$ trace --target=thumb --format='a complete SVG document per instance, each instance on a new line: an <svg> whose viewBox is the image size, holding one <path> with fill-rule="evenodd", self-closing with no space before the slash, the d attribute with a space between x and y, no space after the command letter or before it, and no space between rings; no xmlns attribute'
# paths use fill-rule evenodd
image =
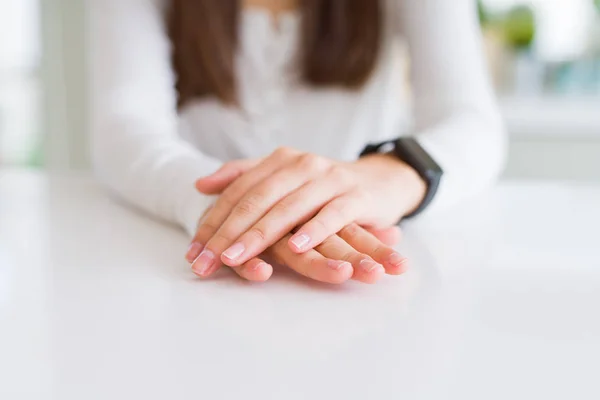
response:
<svg viewBox="0 0 600 400"><path fill-rule="evenodd" d="M220 168L212 174L197 180L195 185L197 190L204 194L211 195L218 194L225 190L231 183L260 162L258 159L243 159L241 160L237 160L226 163Z"/></svg>
<svg viewBox="0 0 600 400"><path fill-rule="evenodd" d="M398 244L401 240L402 236L402 232L400 228L396 226L391 227L382 229L370 228L364 228L369 232L376 237L383 243L388 246L394 246Z"/></svg>

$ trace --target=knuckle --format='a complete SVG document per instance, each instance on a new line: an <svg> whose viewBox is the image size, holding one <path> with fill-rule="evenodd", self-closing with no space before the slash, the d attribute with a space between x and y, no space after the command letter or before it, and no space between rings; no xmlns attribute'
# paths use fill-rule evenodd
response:
<svg viewBox="0 0 600 400"><path fill-rule="evenodd" d="M257 239L262 242L266 241L267 239L267 234L265 230L261 227L257 226L255 226L248 231L248 235L252 238Z"/></svg>
<svg viewBox="0 0 600 400"><path fill-rule="evenodd" d="M285 158L290 157L296 154L295 150L289 147L285 146L280 146L282 147L278 147L274 152L273 155L277 157L281 157Z"/></svg>
<svg viewBox="0 0 600 400"><path fill-rule="evenodd" d="M325 170L329 165L329 161L322 157L315 154L310 153L306 153L299 157L299 164L300 168L307 169L310 171L315 171L320 172Z"/></svg>
<svg viewBox="0 0 600 400"><path fill-rule="evenodd" d="M214 208L219 207L225 207L230 209L236 204L237 196L234 195L234 191L228 188L220 195Z"/></svg>
<svg viewBox="0 0 600 400"><path fill-rule="evenodd" d="M253 215L256 211L256 207L253 203L246 200L243 200L236 206L233 212L233 214L237 217L244 217L249 215Z"/></svg>
<svg viewBox="0 0 600 400"><path fill-rule="evenodd" d="M253 194L257 201L261 202L270 196L277 193L280 189L282 183L275 178L270 178L265 181L256 189L256 193Z"/></svg>
<svg viewBox="0 0 600 400"><path fill-rule="evenodd" d="M257 194L252 195L248 196L241 200L235 207L235 212L234 210L235 215L241 217L251 215L255 215L260 209L263 202L263 197Z"/></svg>
<svg viewBox="0 0 600 400"><path fill-rule="evenodd" d="M334 165L329 168L328 173L329 177L335 182L342 185L342 186L346 187L350 186L354 184L354 179L352 174L345 168L339 165Z"/></svg>
<svg viewBox="0 0 600 400"><path fill-rule="evenodd" d="M329 230L329 224L321 218L314 218L310 224L306 229L308 231L325 231Z"/></svg>
<svg viewBox="0 0 600 400"><path fill-rule="evenodd" d="M281 216L289 215L291 208L291 207L288 201L283 200L281 201L280 201L274 205L271 211L272 212L276 215Z"/></svg>
<svg viewBox="0 0 600 400"><path fill-rule="evenodd" d="M203 222L199 227L197 231L196 238L196 239L200 240L204 240L214 234L218 229L218 228L213 225L209 222Z"/></svg>
<svg viewBox="0 0 600 400"><path fill-rule="evenodd" d="M352 261L358 254L357 252L353 251L349 251L345 252L341 259L341 260L349 262L353 262Z"/></svg>
<svg viewBox="0 0 600 400"><path fill-rule="evenodd" d="M386 247L381 245L382 244L378 244L374 246L373 247L371 251L371 256L374 258L380 258L384 256L387 251L387 249Z"/></svg>
<svg viewBox="0 0 600 400"><path fill-rule="evenodd" d="M318 161L319 157L316 155L312 153L305 153L300 156L299 157L299 162L305 165L309 165L316 164Z"/></svg>

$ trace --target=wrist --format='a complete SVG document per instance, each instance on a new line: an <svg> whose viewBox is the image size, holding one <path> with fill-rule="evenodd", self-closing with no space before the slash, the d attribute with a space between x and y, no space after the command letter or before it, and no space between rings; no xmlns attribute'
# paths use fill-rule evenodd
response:
<svg viewBox="0 0 600 400"><path fill-rule="evenodd" d="M358 164L372 166L374 168L368 168L375 176L371 174L370 179L379 178L385 186L383 189L385 193L391 195L398 206L399 219L403 217L411 214L420 206L424 199L427 191L427 184L421 177L415 169L395 156L390 154L382 153L384 154L374 154L366 156L358 160Z"/></svg>

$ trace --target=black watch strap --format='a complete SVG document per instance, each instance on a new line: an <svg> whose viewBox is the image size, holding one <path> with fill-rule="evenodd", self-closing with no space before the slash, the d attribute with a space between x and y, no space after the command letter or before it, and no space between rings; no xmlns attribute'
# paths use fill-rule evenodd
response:
<svg viewBox="0 0 600 400"><path fill-rule="evenodd" d="M438 190L443 173L442 169L414 138L408 137L404 137L392 141L388 141L377 144L368 145L360 156L362 157L370 154L386 152L393 155L413 168L425 182L427 186L426 192L423 200L417 209L410 214L404 217L404 219L412 218L423 212L430 204L434 198Z"/></svg>

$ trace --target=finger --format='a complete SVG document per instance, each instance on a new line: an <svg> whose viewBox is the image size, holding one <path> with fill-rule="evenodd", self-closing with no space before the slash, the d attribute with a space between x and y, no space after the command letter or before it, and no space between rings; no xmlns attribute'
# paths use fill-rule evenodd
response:
<svg viewBox="0 0 600 400"><path fill-rule="evenodd" d="M254 258L241 266L232 268L239 276L249 281L258 282L263 282L268 280L272 276L273 270L272 266L259 258ZM209 278L219 268L213 268L206 271L200 270L194 262L192 265L192 271L198 276L203 279Z"/></svg>
<svg viewBox="0 0 600 400"><path fill-rule="evenodd" d="M329 203L333 201L335 206L339 197L352 187L352 182L343 178L340 173L326 165L320 165L309 162L300 163L296 173L301 177L305 175L309 178L323 176L315 180L310 179L301 187L278 201L272 204L262 217L254 218L255 224L251 227L238 229L240 236L235 245L225 251L222 261L228 265L239 265L249 259L258 255L278 240L285 234L309 220ZM357 219L360 202L347 199L350 205L344 208L350 212L345 216L340 216L342 221L335 222L329 227L321 226L315 241L310 235L310 230L302 232L309 235L295 235L293 240L296 252L306 251L319 244L328 237L335 234L347 224ZM287 169L283 169L280 175L273 176L272 181L276 185L280 186L285 182L296 183L293 177L286 177ZM232 224L243 224L241 218L232 214L229 218L234 218ZM222 230L225 231L227 225L223 225Z"/></svg>
<svg viewBox="0 0 600 400"><path fill-rule="evenodd" d="M272 246L268 252L279 264L285 265L302 275L317 281L334 284L340 284L350 279L353 274L353 267L349 262L341 260L336 260L325 257L315 250L311 250L302 254L298 254L291 251L287 244L290 235L287 235L273 246Z"/></svg>
<svg viewBox="0 0 600 400"><path fill-rule="evenodd" d="M204 248L200 253L198 257L193 261L191 266L194 273L200 277L204 279L208 278L218 270L222 266L221 262L217 260L216 256L211 252Z"/></svg>
<svg viewBox="0 0 600 400"><path fill-rule="evenodd" d="M227 218L206 245L217 254L222 253L222 263L233 266L240 265L251 258L257 256L306 219L311 216L329 200L338 193L339 188L337 182L329 182L327 186L322 184L320 189L309 185L329 167L330 161L311 154L299 156L294 164L281 169L249 191L231 211Z"/></svg>
<svg viewBox="0 0 600 400"><path fill-rule="evenodd" d="M332 197L336 197L343 188L337 188L334 183L330 184L328 189L325 185L319 185L314 181L309 181L292 192L292 185L296 186L300 183L304 173L300 172L297 177L283 179L273 176L273 182L282 186L282 190L287 191L288 195L270 199L267 207L260 208L254 215L242 216L234 211L220 229L217 236L221 234L226 237L239 237L235 244L224 251L222 261L228 265L239 265L247 260L260 254L286 234L290 232L296 227L306 222L330 201Z"/></svg>
<svg viewBox="0 0 600 400"><path fill-rule="evenodd" d="M273 267L269 264L262 260L258 258L254 258L241 266L231 268L241 277L249 281L256 282L264 282L268 280L272 276L273 272Z"/></svg>
<svg viewBox="0 0 600 400"><path fill-rule="evenodd" d="M402 232L400 228L396 226L383 229L369 228L363 228L370 233L386 245L390 246L394 246L399 244L401 240L402 236Z"/></svg>
<svg viewBox="0 0 600 400"><path fill-rule="evenodd" d="M185 258L189 263L193 263L195 260L200 254L203 249L203 245L194 241L190 244L190 245L187 252L185 256Z"/></svg>
<svg viewBox="0 0 600 400"><path fill-rule="evenodd" d="M197 259L204 248L204 244L198 240L198 234L196 234L192 240L190 244L187 252L185 256L186 260L191 264ZM198 225L199 227L205 219L207 214L209 213L213 206L211 204L204 212L199 220Z"/></svg>
<svg viewBox="0 0 600 400"><path fill-rule="evenodd" d="M226 163L222 167L212 174L196 181L196 189L202 193L211 195L215 194L219 194L229 186L233 182L249 170L259 164L262 161L258 159L245 159L243 160L238 160Z"/></svg>
<svg viewBox="0 0 600 400"><path fill-rule="evenodd" d="M208 212L199 225L198 229L193 241L200 244L203 248L202 252L207 253L198 261L203 264L207 263L201 267L197 267L202 270L210 269L213 264L212 259L216 260L216 254L220 256L222 249L218 252L208 246L208 241L212 238L229 215L232 208L237 205L241 197L247 193L249 189L269 176L285 164L285 157L291 157L293 150L282 149L277 151L271 156L264 160L258 165L233 182L218 198L212 209Z"/></svg>
<svg viewBox="0 0 600 400"><path fill-rule="evenodd" d="M408 260L395 250L384 244L374 236L356 224L351 224L339 231L338 235L356 250L369 256L379 263L383 265L387 273L393 275L398 275L403 273L407 270L408 264Z"/></svg>
<svg viewBox="0 0 600 400"><path fill-rule="evenodd" d="M210 213L206 217L205 222L216 227L220 227L230 213L232 208L238 204L240 200L248 191L286 165L294 154L294 150L280 149L241 176L228 186L219 197Z"/></svg>
<svg viewBox="0 0 600 400"><path fill-rule="evenodd" d="M322 243L325 239L338 232L346 226L354 221L359 220L361 216L361 209L364 205L364 201L355 193L350 193L337 197L323 207L316 216L299 228L290 240L289 245L292 250L296 252L302 252L312 248Z"/></svg>
<svg viewBox="0 0 600 400"><path fill-rule="evenodd" d="M383 266L375 261L370 257L360 252L355 249L338 235L333 235L325 240L323 243L314 249L328 258L346 261L352 264L354 272L353 279L370 284L376 283L386 272Z"/></svg>

